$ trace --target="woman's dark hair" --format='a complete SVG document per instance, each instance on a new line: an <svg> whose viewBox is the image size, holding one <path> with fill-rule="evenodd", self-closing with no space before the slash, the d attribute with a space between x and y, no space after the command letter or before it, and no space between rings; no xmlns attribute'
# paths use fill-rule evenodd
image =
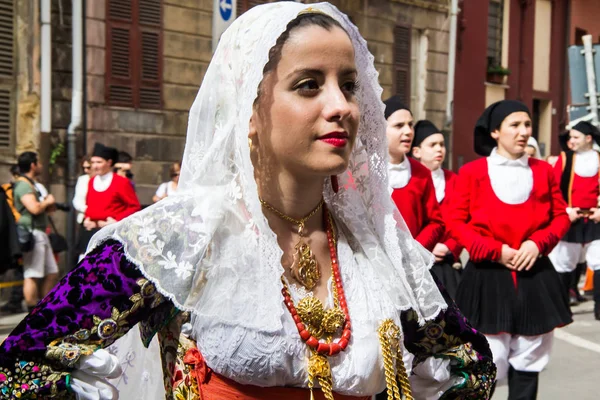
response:
<svg viewBox="0 0 600 400"><path fill-rule="evenodd" d="M28 151L23 153L18 156L17 164L21 173L24 174L30 172L31 168L31 164L37 164L38 160L38 155L34 152Z"/></svg>
<svg viewBox="0 0 600 400"><path fill-rule="evenodd" d="M269 60L266 64L263 70L263 74L273 71L279 62L281 58L282 49L292 32L297 29L313 25L318 26L330 32L335 26L345 31L345 30L338 21L328 15L320 13L304 13L288 23L285 31L280 35L275 44L269 51Z"/></svg>

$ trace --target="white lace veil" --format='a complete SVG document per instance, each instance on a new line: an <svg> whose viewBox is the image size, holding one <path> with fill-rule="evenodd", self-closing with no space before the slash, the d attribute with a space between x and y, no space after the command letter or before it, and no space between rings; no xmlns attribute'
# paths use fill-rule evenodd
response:
<svg viewBox="0 0 600 400"><path fill-rule="evenodd" d="M87 251L112 238L123 243L127 258L140 267L143 274L157 285L158 290L180 308L192 312L194 318L207 318L268 333L281 329L282 313L286 311L281 298L282 252L261 210L248 147L248 130L252 107L270 50L291 20L309 6L293 2L280 2L254 7L237 19L223 35L190 111L187 139L177 194L100 231L92 239ZM324 197L338 224L344 231L355 253L361 253L359 268L373 268L381 279L381 287L397 310L415 309L421 323L436 316L446 305L429 273L433 260L431 255L414 240L390 198L387 186L387 146L381 89L372 56L358 30L344 14L328 3L310 5L336 19L349 34L355 49L359 86L357 94L361 115L358 135L347 171L339 176L340 191L335 195L327 183Z"/></svg>

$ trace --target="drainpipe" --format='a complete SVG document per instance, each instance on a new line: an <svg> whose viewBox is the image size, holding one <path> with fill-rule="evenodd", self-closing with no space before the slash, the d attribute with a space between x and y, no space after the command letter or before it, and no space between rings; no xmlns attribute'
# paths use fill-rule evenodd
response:
<svg viewBox="0 0 600 400"><path fill-rule="evenodd" d="M73 198L77 175L76 146L76 130L81 127L82 117L83 85L83 7L82 0L73 0L72 13L72 96L71 119L67 132L67 155L68 161L67 184L67 198L70 202ZM75 254L73 246L75 242L75 210L71 209L68 215L67 228L67 240L70 245L68 251L67 258L70 270L75 259Z"/></svg>
<svg viewBox="0 0 600 400"><path fill-rule="evenodd" d="M451 125L453 121L453 110L454 92L455 78L456 56L457 27L458 7L458 0L451 0L450 17L449 48L448 65L447 88L446 122L447 127Z"/></svg>
<svg viewBox="0 0 600 400"><path fill-rule="evenodd" d="M51 98L52 76L51 70L52 66L51 47L51 1L47 0L40 0L41 46L41 85L40 89L41 93L40 118L41 132L50 134L51 130L52 121L51 114Z"/></svg>

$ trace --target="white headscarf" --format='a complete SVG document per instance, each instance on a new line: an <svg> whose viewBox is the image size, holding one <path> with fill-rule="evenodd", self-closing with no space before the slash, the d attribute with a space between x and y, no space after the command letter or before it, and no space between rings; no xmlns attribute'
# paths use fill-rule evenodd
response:
<svg viewBox="0 0 600 400"><path fill-rule="evenodd" d="M282 325L282 314L287 311L282 300L282 251L261 209L248 146L248 131L252 108L270 51L291 20L309 5L291 2L278 2L255 7L238 18L222 36L191 110L178 193L98 232L91 240L88 251L110 238L123 243L127 258L138 266L144 275L156 284L158 290L178 307L192 313L192 322L208 320L267 333L278 331ZM383 104L374 60L358 30L344 14L328 3L310 4L339 22L348 33L354 45L359 84L357 98L361 114L358 137L351 155L347 171L339 176L340 190L335 195L327 183L323 197L351 245L358 268L371 268L379 278L381 287L396 310L415 309L421 323L436 316L446 305L429 273L433 257L413 239L387 191L387 147ZM389 316L399 321L399 315Z"/></svg>
<svg viewBox="0 0 600 400"><path fill-rule="evenodd" d="M535 154L534 152L533 158L540 159L542 159L541 154L537 140L532 136L530 136L528 140L527 145L533 147L535 150Z"/></svg>

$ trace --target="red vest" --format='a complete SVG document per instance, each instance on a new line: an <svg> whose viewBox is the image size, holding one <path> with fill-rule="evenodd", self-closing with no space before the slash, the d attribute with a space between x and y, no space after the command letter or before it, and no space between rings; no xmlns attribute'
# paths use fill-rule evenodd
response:
<svg viewBox="0 0 600 400"><path fill-rule="evenodd" d="M392 197L407 225L413 237L428 250L432 251L435 246L442 238L444 234L444 225L442 217L435 193L430 171L419 162L409 157L411 172L411 176L408 183L405 187L393 190Z"/></svg>

